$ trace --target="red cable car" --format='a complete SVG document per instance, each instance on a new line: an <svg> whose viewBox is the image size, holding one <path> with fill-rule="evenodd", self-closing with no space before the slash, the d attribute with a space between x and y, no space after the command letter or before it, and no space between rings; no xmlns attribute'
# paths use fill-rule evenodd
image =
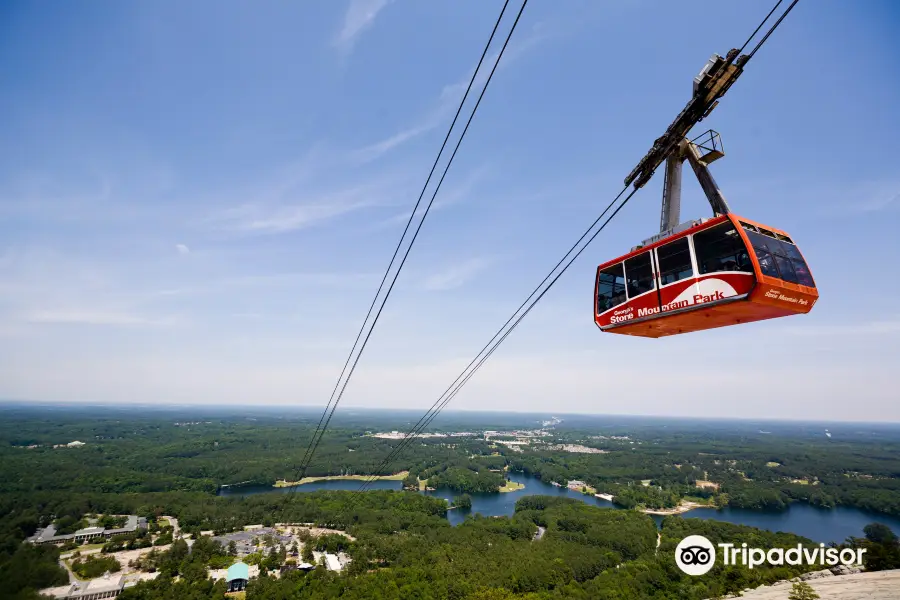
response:
<svg viewBox="0 0 900 600"><path fill-rule="evenodd" d="M786 232L731 214L726 202L707 168L708 164L723 156L718 134L711 130L707 134L711 141L706 145L684 140L667 160L661 232L627 254L598 266L594 295L594 317L600 331L655 338L780 317L808 313L818 298L816 286L806 262L798 247ZM680 208L680 166L685 158L689 161L715 213L715 217L676 225Z"/></svg>

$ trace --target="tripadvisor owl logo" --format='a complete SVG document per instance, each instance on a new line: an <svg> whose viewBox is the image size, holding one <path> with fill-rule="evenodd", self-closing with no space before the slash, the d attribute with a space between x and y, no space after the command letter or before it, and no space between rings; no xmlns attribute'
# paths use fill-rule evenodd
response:
<svg viewBox="0 0 900 600"><path fill-rule="evenodd" d="M829 567L839 564L847 566L863 565L863 555L867 549L859 549L827 547L821 542L818 547L809 547L799 544L795 547L787 548L774 547L767 550L751 547L746 543L721 543L717 544L722 550L723 566L742 564L750 569L763 565L773 566L794 565L818 565ZM695 576L704 575L712 569L716 560L716 548L706 537L698 535L690 535L681 540L676 547L675 552L676 565L686 574Z"/></svg>
<svg viewBox="0 0 900 600"><path fill-rule="evenodd" d="M715 547L706 537L698 535L690 535L680 541L675 550L675 558L677 566L686 574L696 576L702 575L708 572L715 565Z"/></svg>

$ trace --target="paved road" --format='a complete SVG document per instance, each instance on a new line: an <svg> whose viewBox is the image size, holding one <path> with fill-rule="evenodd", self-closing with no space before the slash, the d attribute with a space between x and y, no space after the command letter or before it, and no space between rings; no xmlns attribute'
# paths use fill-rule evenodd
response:
<svg viewBox="0 0 900 600"><path fill-rule="evenodd" d="M177 537L180 532L179 524L177 519L173 517L164 515L160 517L168 520L173 527L173 537Z"/></svg>
<svg viewBox="0 0 900 600"><path fill-rule="evenodd" d="M74 574L69 567L61 557L59 561L60 566L64 568L68 575L70 583L75 583L80 581Z"/></svg>

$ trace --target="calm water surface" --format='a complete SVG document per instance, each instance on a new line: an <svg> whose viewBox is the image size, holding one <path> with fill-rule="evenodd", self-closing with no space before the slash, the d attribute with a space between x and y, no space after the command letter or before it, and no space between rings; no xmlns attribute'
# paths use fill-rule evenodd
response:
<svg viewBox="0 0 900 600"><path fill-rule="evenodd" d="M879 522L889 526L894 532L900 534L900 519L866 512L855 508L841 507L833 509L824 509L802 504L794 504L788 510L781 512L755 511L745 509L727 508L720 510L706 508L696 509L681 515L685 518L711 519L759 528L775 532L788 532L803 536L818 542L842 542L849 536L863 536L863 526L872 522ZM462 522L468 514L480 513L485 516L508 516L513 514L516 502L523 497L531 495L563 496L576 499L594 506L615 508L611 502L564 488L553 486L534 477L512 472L510 480L526 485L523 489L513 492L494 494L471 494L473 507L470 511L448 510L448 519L453 526ZM242 496L260 493L283 493L293 489L300 491L329 490L357 490L362 482L350 480L332 480L305 484L291 488L276 488L260 486L222 489L219 494L225 496L237 495ZM370 489L398 490L402 488L402 482L380 480L372 483ZM446 488L424 494L450 500L458 494ZM663 517L651 516L658 525Z"/></svg>

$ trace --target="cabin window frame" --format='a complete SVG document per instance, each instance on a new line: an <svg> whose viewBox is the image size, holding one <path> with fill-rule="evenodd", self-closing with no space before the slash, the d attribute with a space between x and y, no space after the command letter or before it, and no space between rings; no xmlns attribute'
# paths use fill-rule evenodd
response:
<svg viewBox="0 0 900 600"><path fill-rule="evenodd" d="M754 273L753 265L750 256L750 250L737 228L729 219L714 226L692 234L694 251L696 258L696 277L698 278L719 273ZM734 234L734 238L741 248L732 247L734 253L722 253L712 256L706 249L711 246L704 242L703 237L710 236L719 230L723 231L722 236L713 240L716 244L727 235L728 227ZM734 257L735 267L731 269L719 269L702 272L701 267L703 260L710 260L714 259L719 261L719 265L723 264L721 259L729 256ZM736 259L740 258L741 250L746 256L746 268L740 268L740 262ZM700 236L700 242L698 246L698 236Z"/></svg>
<svg viewBox="0 0 900 600"><path fill-rule="evenodd" d="M697 270L692 241L690 236L686 236L681 238L667 242L659 246L654 249L658 284L660 289L687 279L693 279L697 277ZM685 244L687 252L688 266L690 270L689 274L678 278L668 282L663 282L663 269L660 255L660 251L671 247L682 242Z"/></svg>
<svg viewBox="0 0 900 600"><path fill-rule="evenodd" d="M653 249L647 249L623 261L622 262L625 278L626 292L628 301L643 295L657 290L657 280L653 254ZM633 297L631 294L630 285L629 270L627 266L630 261L633 261L647 257L647 267L649 271L647 278L651 284L650 288L642 291L638 291Z"/></svg>
<svg viewBox="0 0 900 600"><path fill-rule="evenodd" d="M624 261L621 261L613 265L608 266L604 269L598 270L595 299L595 310L597 315L602 314L616 307L628 302L627 289L627 280L625 276ZM599 303L601 292L601 285L611 285L611 290L609 294L609 305L602 311ZM621 284L618 284L615 280L610 283L603 283L600 278L604 273L617 267L622 274L618 276L610 273L606 273L614 277L621 277ZM614 293L617 285L621 285L623 298L620 302L613 304L612 301L618 295Z"/></svg>

